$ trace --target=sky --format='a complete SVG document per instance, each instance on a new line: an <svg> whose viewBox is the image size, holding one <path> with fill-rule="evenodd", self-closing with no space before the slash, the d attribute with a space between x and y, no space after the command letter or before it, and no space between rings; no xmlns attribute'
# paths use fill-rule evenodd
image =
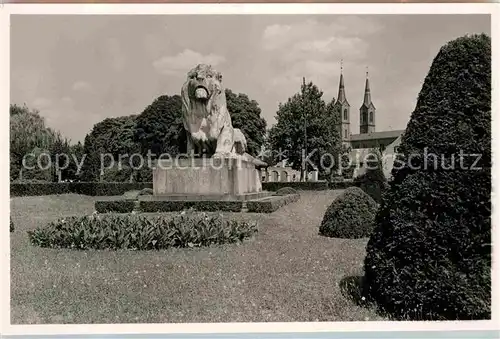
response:
<svg viewBox="0 0 500 339"><path fill-rule="evenodd" d="M141 113L157 96L178 94L188 71L199 63L208 63L222 73L224 86L238 93L244 93L258 102L268 126L274 124L278 104L298 92L303 77L317 85L324 93L323 98L327 103L337 96L342 59L347 100L350 104L351 133L359 134L359 108L362 104L366 74L368 69L372 99L376 109L376 131L404 129L415 106L417 97L433 59L445 43L466 34L490 33L490 18L486 15L325 15L138 15L134 16L100 15L12 15L11 22L11 103L38 109L49 127L56 129L74 142L82 141L94 124L107 118Z"/></svg>

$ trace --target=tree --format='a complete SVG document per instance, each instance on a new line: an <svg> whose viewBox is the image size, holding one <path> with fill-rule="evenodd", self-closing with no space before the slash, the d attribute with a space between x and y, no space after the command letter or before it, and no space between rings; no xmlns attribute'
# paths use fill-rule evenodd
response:
<svg viewBox="0 0 500 339"><path fill-rule="evenodd" d="M301 91L292 96L286 103L279 105L276 117L277 122L270 130L269 135L270 143L274 152L286 155L293 168L301 171L301 181L305 178L306 165L310 171L311 162L320 172L330 172L335 170L337 163L337 158L340 151L340 136L336 128L337 115L333 112L333 104L326 105L322 98L323 94L314 83L310 82L301 86Z"/></svg>
<svg viewBox="0 0 500 339"><path fill-rule="evenodd" d="M70 157L69 164L68 168L64 172L63 179L71 180L76 181L80 179L83 173L78 172L79 166L82 161L84 162L86 161L86 157L84 152L84 148L83 144L79 141L78 143L71 145L68 156Z"/></svg>
<svg viewBox="0 0 500 339"><path fill-rule="evenodd" d="M247 140L247 152L253 156L257 156L260 152L262 144L263 145L266 132L266 121L260 116L261 110L255 100L250 100L247 95L242 93L236 94L229 89L225 90L226 95L227 107L232 119L233 127L241 129Z"/></svg>
<svg viewBox="0 0 500 339"><path fill-rule="evenodd" d="M137 117L134 135L134 140L140 145L141 153L146 156L149 151L157 156L163 153L168 153L172 157L178 154L186 151L186 133L183 126L182 107L181 97L178 95L171 96L163 95L154 100L152 104L145 108L143 112Z"/></svg>
<svg viewBox="0 0 500 339"><path fill-rule="evenodd" d="M491 40L484 34L458 38L442 47L432 64L419 95L416 107L407 126L393 170L393 180L384 196L376 218L376 226L367 246L367 255L365 261L365 292L386 312L403 319L489 319L491 315Z"/></svg>
<svg viewBox="0 0 500 339"><path fill-rule="evenodd" d="M95 124L91 132L86 136L84 144L84 153L86 157L82 170L82 175L85 181L93 181L98 180L100 176L101 166L108 167L112 162L119 163L126 166L130 164L130 159L133 154L139 153L140 149L140 145L135 142L134 138L136 126L136 116L133 115L114 118L107 118L100 122ZM105 162L101 164L101 159ZM133 166L138 166L134 162Z"/></svg>
<svg viewBox="0 0 500 339"><path fill-rule="evenodd" d="M10 109L10 176L12 181L22 176L23 168L22 160L25 156L37 149L38 154L49 150L55 139L55 132L45 126L45 120L39 114L39 110L30 110L26 105L22 106L11 104Z"/></svg>

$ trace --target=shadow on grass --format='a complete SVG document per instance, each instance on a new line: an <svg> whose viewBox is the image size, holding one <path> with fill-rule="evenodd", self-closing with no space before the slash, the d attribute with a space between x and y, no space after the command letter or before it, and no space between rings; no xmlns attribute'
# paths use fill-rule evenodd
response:
<svg viewBox="0 0 500 339"><path fill-rule="evenodd" d="M359 306L366 307L370 306L363 293L363 288L364 276L347 276L342 279L339 284L340 290L342 295L347 299Z"/></svg>

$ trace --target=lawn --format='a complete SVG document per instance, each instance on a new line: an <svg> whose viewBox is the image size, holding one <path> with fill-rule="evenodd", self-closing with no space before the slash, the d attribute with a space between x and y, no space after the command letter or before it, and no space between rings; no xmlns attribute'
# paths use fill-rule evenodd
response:
<svg viewBox="0 0 500 339"><path fill-rule="evenodd" d="M30 245L26 231L63 216L91 214L96 198L72 194L55 196L31 197L11 198L11 213L16 229L11 235L11 324L56 323L125 323L212 322L360 321L381 319L373 309L358 306L346 296L342 284L343 278L361 275L367 239L352 240L327 238L318 235L318 226L327 207L341 191L321 191L317 192L302 192L301 199L271 214L230 214L236 218L251 218L259 220L259 231L255 237L241 244L215 247L140 252L134 251L88 251L43 249Z"/></svg>

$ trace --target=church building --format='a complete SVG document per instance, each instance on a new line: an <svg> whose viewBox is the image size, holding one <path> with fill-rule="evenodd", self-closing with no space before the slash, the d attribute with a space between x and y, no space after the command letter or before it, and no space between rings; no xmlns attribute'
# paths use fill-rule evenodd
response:
<svg viewBox="0 0 500 339"><path fill-rule="evenodd" d="M364 99L359 110L360 121L359 134L352 134L350 120L350 105L347 99L344 81L344 77L341 66L339 89L336 103L334 105L341 114L341 118L337 127L342 139L343 144L351 149L350 155L352 163L356 165L354 176L360 175L363 172L364 160L371 150L376 149L380 150L384 158L384 172L386 177L390 177L390 173L393 165L394 156L401 141L401 137L405 130L376 131L376 124L377 115L376 108L372 101L369 80L367 71L365 86Z"/></svg>

